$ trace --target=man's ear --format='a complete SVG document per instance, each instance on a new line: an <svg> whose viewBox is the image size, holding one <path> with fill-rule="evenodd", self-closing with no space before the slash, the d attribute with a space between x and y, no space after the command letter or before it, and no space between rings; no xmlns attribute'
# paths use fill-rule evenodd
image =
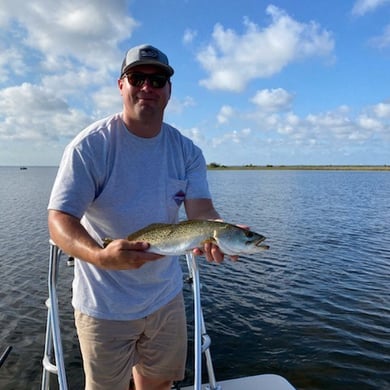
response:
<svg viewBox="0 0 390 390"><path fill-rule="evenodd" d="M118 86L118 87L120 91L121 96L122 94L122 92L124 84L124 80L122 77L120 80L119 78L117 82Z"/></svg>

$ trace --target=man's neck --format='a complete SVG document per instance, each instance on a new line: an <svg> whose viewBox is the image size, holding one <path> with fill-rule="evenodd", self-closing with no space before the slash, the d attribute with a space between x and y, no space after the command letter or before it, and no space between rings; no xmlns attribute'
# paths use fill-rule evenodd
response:
<svg viewBox="0 0 390 390"><path fill-rule="evenodd" d="M161 130L162 123L162 119L156 120L151 120L151 118L147 118L150 120L143 120L131 119L127 117L123 114L122 117L124 123L127 129L133 134L139 137L146 138L152 138L158 135Z"/></svg>

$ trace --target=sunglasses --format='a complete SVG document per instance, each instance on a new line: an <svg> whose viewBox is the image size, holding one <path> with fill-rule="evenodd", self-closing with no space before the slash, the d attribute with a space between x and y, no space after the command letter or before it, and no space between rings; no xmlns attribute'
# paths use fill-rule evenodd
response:
<svg viewBox="0 0 390 390"><path fill-rule="evenodd" d="M146 83L144 82L148 81L150 86L154 88L160 89L164 87L169 79L170 78L163 74L156 74L134 73L129 73L124 75L128 80L130 84L134 87L141 87Z"/></svg>

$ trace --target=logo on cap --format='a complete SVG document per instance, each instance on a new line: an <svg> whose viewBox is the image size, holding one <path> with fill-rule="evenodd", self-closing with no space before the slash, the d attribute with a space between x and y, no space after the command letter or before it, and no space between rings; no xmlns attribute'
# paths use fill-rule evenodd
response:
<svg viewBox="0 0 390 390"><path fill-rule="evenodd" d="M157 51L151 48L145 48L140 50L140 57L147 57L158 58L159 55Z"/></svg>

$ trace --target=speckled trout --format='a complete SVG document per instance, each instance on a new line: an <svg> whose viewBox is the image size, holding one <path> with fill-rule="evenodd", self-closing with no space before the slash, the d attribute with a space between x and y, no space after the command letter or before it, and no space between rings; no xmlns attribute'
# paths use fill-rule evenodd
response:
<svg viewBox="0 0 390 390"><path fill-rule="evenodd" d="M261 244L266 238L262 235L254 232L225 222L206 220L189 220L174 224L166 224L160 223L152 224L128 236L127 240L134 242L139 241L148 242L150 246L147 251L165 256L172 255L181 255L196 248L203 248L204 243L209 242L218 246L222 252L228 255L253 254L270 248L269 246ZM106 237L103 241L105 247L113 240Z"/></svg>

